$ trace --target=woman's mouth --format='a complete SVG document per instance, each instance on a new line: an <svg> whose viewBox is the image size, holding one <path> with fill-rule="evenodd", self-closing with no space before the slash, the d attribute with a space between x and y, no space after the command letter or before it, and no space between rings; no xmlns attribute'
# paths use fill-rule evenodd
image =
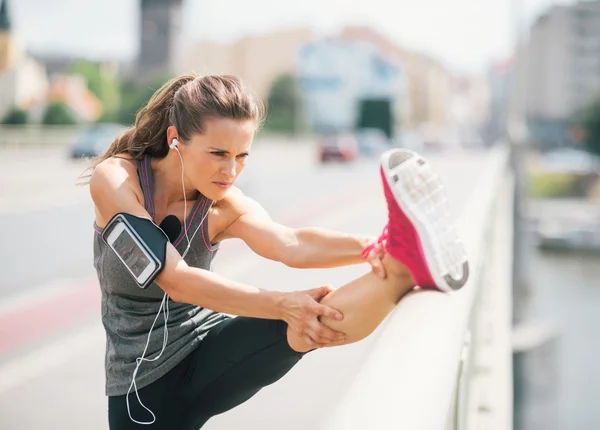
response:
<svg viewBox="0 0 600 430"><path fill-rule="evenodd" d="M218 182L213 182L215 185L222 189L227 189L232 186L232 183Z"/></svg>

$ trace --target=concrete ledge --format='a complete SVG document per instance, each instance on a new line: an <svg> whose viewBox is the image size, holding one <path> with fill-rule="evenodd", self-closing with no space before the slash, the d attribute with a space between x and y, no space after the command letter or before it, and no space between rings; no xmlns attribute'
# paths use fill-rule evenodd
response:
<svg viewBox="0 0 600 430"><path fill-rule="evenodd" d="M72 144L74 138L85 129L85 126L46 126L38 125L14 126L2 125L0 128L0 150L31 147L66 146Z"/></svg>
<svg viewBox="0 0 600 430"><path fill-rule="evenodd" d="M476 189L458 221L461 232L470 256L472 275L466 286L458 292L449 295L428 291L420 291L412 293L403 299L384 324L370 354L347 393L319 428L323 430L380 429L391 428L430 430L439 430L447 427L460 369L461 357L464 353L465 337L476 293L480 287L481 263L486 257L486 246L493 219L494 208L508 165L508 147L496 147L489 152L487 173Z"/></svg>
<svg viewBox="0 0 600 430"><path fill-rule="evenodd" d="M513 426L513 360L511 340L512 330L512 284L513 262L513 217L515 181L513 174L507 174L500 191L489 243L494 245L487 250L488 261L485 266L478 298L475 303L469 330L473 337L473 354L468 377L466 390L468 394L466 401L461 405L458 429L510 430Z"/></svg>

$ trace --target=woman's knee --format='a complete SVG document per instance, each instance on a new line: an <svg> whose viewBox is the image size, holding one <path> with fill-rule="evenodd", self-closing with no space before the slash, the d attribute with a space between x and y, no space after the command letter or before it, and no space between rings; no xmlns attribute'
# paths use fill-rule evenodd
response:
<svg viewBox="0 0 600 430"><path fill-rule="evenodd" d="M331 320L332 324L331 328L346 334L346 340L342 342L338 342L328 345L318 345L309 339L300 335L288 327L287 332L287 336L288 344L293 351L300 353L306 353L324 347L328 347L341 346L357 342L363 339L371 333L363 330L357 330L348 325L347 327L338 321ZM329 320L324 322L324 324L328 325Z"/></svg>
<svg viewBox="0 0 600 430"><path fill-rule="evenodd" d="M305 353L311 351L315 349L315 344L306 339L293 330L288 326L286 333L287 341L290 348L294 351L298 353Z"/></svg>

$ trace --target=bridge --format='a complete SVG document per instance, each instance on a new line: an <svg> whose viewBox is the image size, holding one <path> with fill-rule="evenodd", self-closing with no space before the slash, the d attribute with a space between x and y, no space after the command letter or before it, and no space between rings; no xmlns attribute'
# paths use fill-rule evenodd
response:
<svg viewBox="0 0 600 430"><path fill-rule="evenodd" d="M500 143L488 149L425 154L446 182L451 207L470 255L472 274L464 289L452 294L416 290L404 298L376 332L360 343L317 351L306 356L284 379L265 389L243 405L207 423L206 429L304 430L405 429L434 430L475 429L513 429L513 249L515 178L508 144ZM91 268L91 225L93 214L86 192L71 185L85 165L67 159L64 145L59 142L42 149L13 145L0 152L0 219L3 239L0 248L3 271L0 275L0 427L7 430L20 428L107 429L103 380L104 338L100 324L98 289ZM312 145L266 140L257 142L249 163L254 163L242 180L249 194L255 196L277 220L293 226L316 225L349 232L378 234L387 217L374 159L351 165L317 166ZM260 287L287 290L310 288L327 283L339 286L369 269L365 266L323 270L296 270L256 257L238 243L225 244L214 265L217 272ZM32 398L36 404L36 414L31 413Z"/></svg>

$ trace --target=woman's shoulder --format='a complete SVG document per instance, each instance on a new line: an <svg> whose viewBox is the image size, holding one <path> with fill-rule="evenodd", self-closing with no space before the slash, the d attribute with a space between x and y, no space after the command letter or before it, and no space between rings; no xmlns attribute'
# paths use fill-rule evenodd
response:
<svg viewBox="0 0 600 430"><path fill-rule="evenodd" d="M91 174L89 183L91 191L95 188L113 188L116 190L120 189L124 185L132 189L137 193L139 186L136 160L127 154L118 154L101 161L95 166Z"/></svg>
<svg viewBox="0 0 600 430"><path fill-rule="evenodd" d="M97 166L105 165L122 167L123 168L136 168L136 160L132 156L127 153L119 153L121 154L116 154L109 157L100 162Z"/></svg>
<svg viewBox="0 0 600 430"><path fill-rule="evenodd" d="M135 160L128 154L117 154L103 160L95 166L91 176L91 181L93 181L95 177L103 176L107 174L121 178L128 178L132 176L137 176L137 168Z"/></svg>
<svg viewBox="0 0 600 430"><path fill-rule="evenodd" d="M235 219L245 214L258 210L264 211L258 202L252 198L246 195L238 187L232 187L231 189L223 199L218 202L217 206L231 218Z"/></svg>
<svg viewBox="0 0 600 430"><path fill-rule="evenodd" d="M218 242L234 236L229 235L227 231L238 219L244 215L255 213L266 213L259 203L250 197L246 195L238 188L232 187L225 197L214 204L212 210L215 217L216 231L221 232L213 239Z"/></svg>

